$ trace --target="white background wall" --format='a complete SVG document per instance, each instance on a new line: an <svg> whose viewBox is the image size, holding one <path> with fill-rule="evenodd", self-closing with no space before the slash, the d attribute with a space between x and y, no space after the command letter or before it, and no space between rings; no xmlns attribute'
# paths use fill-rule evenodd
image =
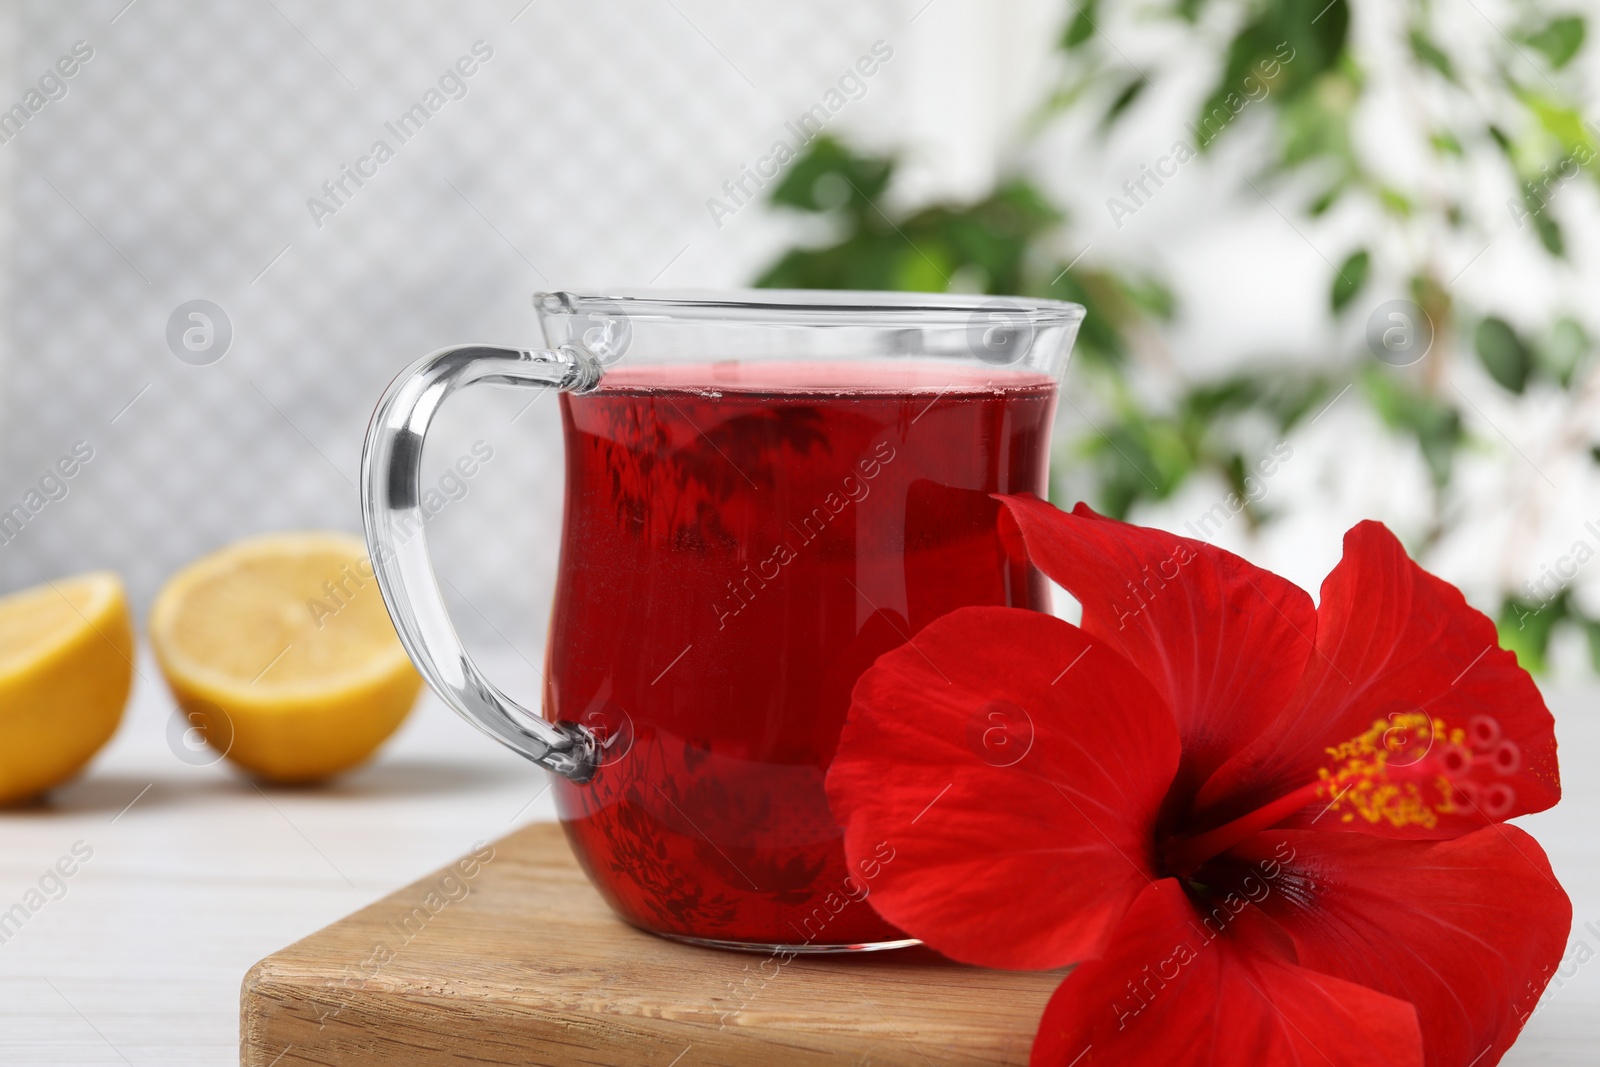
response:
<svg viewBox="0 0 1600 1067"><path fill-rule="evenodd" d="M1294 224L1240 188L1240 176L1259 166L1265 130L1247 113L1213 158L1196 162L1119 229L1104 200L1177 137L1211 62L1128 4L1110 5L1100 28L1130 64L1174 71L1127 127L1104 139L1073 117L1026 145L1018 136L1053 73L1051 50L1068 6L1045 0L821 0L801 5L748 5L709 0L475 0L466 4L128 1L25 2L4 5L14 43L8 102L80 39L95 56L0 154L10 300L0 385L0 511L19 499L54 459L84 440L96 457L14 542L0 546L0 588L106 565L123 572L141 606L172 568L230 539L267 529L358 525L354 480L366 417L387 379L414 357L452 341L534 341L529 295L544 288L733 286L746 281L798 231L756 205L716 223L705 204L880 39L895 55L834 120L833 131L908 156L899 202L978 195L1007 168L1024 167L1072 212L1059 254L1166 271L1184 301L1170 359L1193 375L1273 359L1362 359L1354 336L1328 343L1324 280L1363 219ZM550 588L559 511L559 443L550 400L484 392L464 398L445 417L429 460L441 469L481 437L496 457L433 526L439 568L461 594L460 625L483 648L507 642L536 660ZM1431 562L1478 595L1566 549L1600 492L1588 469L1545 455L1550 403L1506 407L1469 367L1462 386L1482 409L1465 469L1474 521ZM1295 439L1296 459L1272 487L1284 521L1254 542L1235 523L1221 538L1315 589L1350 522L1376 514L1407 536L1419 524L1425 473L1352 396ZM1562 204L1580 273L1561 286L1540 275L1508 216L1480 259L1463 244L1461 286L1520 318L1557 296L1592 304L1595 194L1575 187ZM316 226L306 203L480 39L495 50L468 87L336 214ZM195 297L219 303L235 329L228 355L209 367L181 363L164 340L169 314ZM1355 23L1379 92L1396 91L1383 55L1388 5L1359 3ZM1203 478L1143 518L1177 526L1207 510L1225 490ZM1381 98L1362 135L1386 144ZM1513 530L1512 511L1540 516L1533 533Z"/></svg>
<svg viewBox="0 0 1600 1067"><path fill-rule="evenodd" d="M7 326L0 506L8 506L77 440L94 448L94 460L0 555L0 584L9 589L96 566L121 570L141 606L172 568L231 539L267 529L359 526L355 478L363 430L381 388L402 366L437 346L469 340L537 343L530 294L548 288L735 285L748 280L785 237L755 206L716 226L705 204L880 39L897 53L836 122L869 138L903 128L918 69L909 52L911 10L893 2L755 6L688 1L597 4L551 0L461 3L194 3L116 0L105 3L25 3L11 9L20 40L8 102L80 39L95 49L63 99L49 103L0 154L18 178L10 202L16 233L7 248L15 290ZM560 500L559 440L550 399L519 415L529 396L494 392L464 397L441 425L429 459L439 470L482 438L496 456L433 528L440 568L462 594L460 625L483 645L508 640L537 660L553 569ZM184 364L168 349L164 329L175 306L198 297L219 303L235 329L227 356L207 367ZM494 55L413 141L401 146L383 130L480 39ZM336 215L315 225L306 201L383 136L398 152Z"/></svg>

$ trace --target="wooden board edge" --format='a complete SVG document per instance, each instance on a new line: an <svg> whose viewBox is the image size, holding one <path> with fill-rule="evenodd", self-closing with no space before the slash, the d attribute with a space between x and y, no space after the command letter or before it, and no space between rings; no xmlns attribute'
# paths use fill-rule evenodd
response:
<svg viewBox="0 0 1600 1067"><path fill-rule="evenodd" d="M492 1067L506 1065L671 1067L693 1054L694 1067L743 1067L778 1064L808 1067L865 1062L877 1067L926 1067L967 1062L957 1049L921 1048L897 1032L761 1031L634 1015L566 1014L502 1002L496 1004L493 1039L486 1044L483 1017L446 998L385 991L372 996L356 989L341 999L337 988L305 976L274 973L268 959L250 970L241 993L241 1067L324 1067L336 1063L401 1067ZM1005 1063L1026 1064L1027 1041L1006 1050Z"/></svg>

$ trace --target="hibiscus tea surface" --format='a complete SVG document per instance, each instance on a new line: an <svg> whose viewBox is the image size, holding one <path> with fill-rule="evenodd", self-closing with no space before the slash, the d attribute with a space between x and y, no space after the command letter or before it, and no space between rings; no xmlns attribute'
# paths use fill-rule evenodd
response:
<svg viewBox="0 0 1600 1067"><path fill-rule="evenodd" d="M1048 608L1042 578L1002 552L994 493L1046 492L1049 435L1056 395L1053 377L1010 368L965 368L929 362L730 362L614 368L593 393L560 395L567 463L566 513L546 672L545 717L586 725L605 740L604 761L588 783L557 779L557 805L579 860L622 917L645 929L694 940L812 949L891 943L905 938L866 904L874 877L895 858L891 840L872 859L849 870L822 786L857 679L879 655L904 643L938 616L965 604Z"/></svg>

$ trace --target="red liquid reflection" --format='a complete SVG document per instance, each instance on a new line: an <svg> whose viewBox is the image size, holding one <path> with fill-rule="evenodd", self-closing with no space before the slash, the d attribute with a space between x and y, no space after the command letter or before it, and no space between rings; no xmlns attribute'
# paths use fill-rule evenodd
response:
<svg viewBox="0 0 1600 1067"><path fill-rule="evenodd" d="M586 723L613 737L608 761L589 784L556 783L558 806L576 853L614 908L635 925L667 934L766 944L853 945L902 937L862 900L879 869L848 870L822 785L858 676L878 657L948 610L974 604L1046 608L1042 579L1003 555L996 531L996 492L1044 492L1055 384L1039 375L958 371L930 364L887 367L822 364L703 364L613 371L594 395L561 397L568 465L565 530L548 657L546 716Z"/></svg>

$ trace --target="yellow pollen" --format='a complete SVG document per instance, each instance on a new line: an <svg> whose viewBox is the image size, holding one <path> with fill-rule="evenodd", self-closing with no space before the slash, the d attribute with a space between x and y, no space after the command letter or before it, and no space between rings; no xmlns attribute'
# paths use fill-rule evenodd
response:
<svg viewBox="0 0 1600 1067"><path fill-rule="evenodd" d="M1443 771L1442 752L1449 746L1461 746L1467 738L1463 729L1451 730L1442 719L1432 719L1417 711L1375 720L1367 731L1340 745L1326 749L1334 764L1318 771L1326 792L1332 799L1327 810L1348 823L1360 818L1372 824L1387 822L1395 827L1418 825L1431 829L1438 824L1438 815L1460 811L1452 781Z"/></svg>

